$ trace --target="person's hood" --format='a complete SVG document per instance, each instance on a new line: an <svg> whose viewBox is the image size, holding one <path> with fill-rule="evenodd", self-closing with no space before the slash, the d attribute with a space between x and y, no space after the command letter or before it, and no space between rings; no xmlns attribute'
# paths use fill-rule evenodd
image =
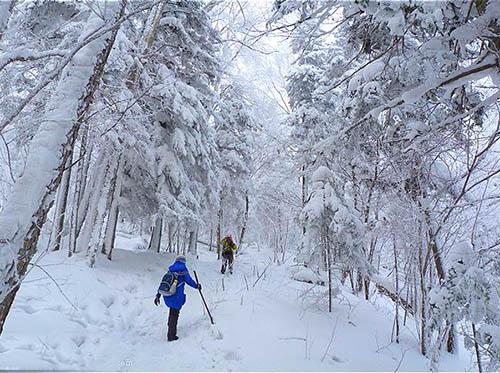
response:
<svg viewBox="0 0 500 373"><path fill-rule="evenodd" d="M187 270L186 264L180 261L176 261L169 267L169 271L174 272L181 274L188 271Z"/></svg>

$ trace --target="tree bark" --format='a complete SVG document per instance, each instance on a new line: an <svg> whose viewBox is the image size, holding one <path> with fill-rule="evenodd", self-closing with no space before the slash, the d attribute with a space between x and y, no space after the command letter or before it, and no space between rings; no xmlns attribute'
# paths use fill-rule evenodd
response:
<svg viewBox="0 0 500 373"><path fill-rule="evenodd" d="M217 245L217 259L219 260L221 256L221 232L222 226L221 228L223 215L222 202L222 197L221 199L221 204L218 211L218 219L216 235Z"/></svg>
<svg viewBox="0 0 500 373"><path fill-rule="evenodd" d="M426 267L424 263L423 252L421 245L420 244L419 251L419 255L420 293L420 351L422 355L427 356L428 351L427 349L428 341L427 318L428 320L427 293L425 280L426 274Z"/></svg>
<svg viewBox="0 0 500 373"><path fill-rule="evenodd" d="M107 205L109 213L105 231L104 240L102 247L102 253L107 254L107 258L111 261L116 234L116 229L118 221L119 209L119 199L121 191L121 185L123 162L122 158L120 155L118 162L113 179L112 178L109 194L110 200Z"/></svg>
<svg viewBox="0 0 500 373"><path fill-rule="evenodd" d="M446 275L440 251L437 245L436 236L430 225L430 217L428 211L425 211L425 217L428 228L428 243L432 252L432 256L434 260L436 271L441 285L446 279ZM447 346L447 352L451 353L455 353L455 331L454 324L447 320L446 321L446 326L448 327Z"/></svg>
<svg viewBox="0 0 500 373"><path fill-rule="evenodd" d="M56 224L56 228L55 241L53 251L57 251L60 249L64 228L64 224L66 217L67 204L71 177L71 172L72 168L71 165L72 157L69 157L66 166L59 189L57 206L59 206L55 214Z"/></svg>
<svg viewBox="0 0 500 373"><path fill-rule="evenodd" d="M151 9L144 26L144 47L141 54L142 56L146 55L149 49L153 43L156 38L158 27L163 13L163 9L165 5L165 2L162 2L152 9ZM137 80L140 74L140 69L144 66L140 67L137 63L134 63L130 69L127 79L126 84L129 89L134 90L137 83Z"/></svg>
<svg viewBox="0 0 500 373"><path fill-rule="evenodd" d="M188 246L188 253L196 255L196 231L192 230L189 231Z"/></svg>
<svg viewBox="0 0 500 373"><path fill-rule="evenodd" d="M210 230L210 235L209 246L208 244L209 248L209 251L212 251L213 235L213 229L211 225Z"/></svg>
<svg viewBox="0 0 500 373"><path fill-rule="evenodd" d="M96 164L94 167L98 168L98 175L94 189L92 193L93 197L90 202L89 209L89 213L78 241L79 250L81 251L85 250L88 263L91 268L95 265L96 255L100 241L101 229L104 218L104 212L101 206L101 192L107 190L107 181L110 165L110 161L106 160L105 164Z"/></svg>
<svg viewBox="0 0 500 373"><path fill-rule="evenodd" d="M380 293L390 298L393 302L398 303L401 307L405 309L405 311L412 315L414 315L414 309L411 303L406 300L400 297L399 295L388 289L384 286L380 284L376 283L375 282L375 286L379 292Z"/></svg>
<svg viewBox="0 0 500 373"><path fill-rule="evenodd" d="M174 240L175 236L175 224L173 221L169 221L167 225L168 229L168 244L167 251L170 252L174 252L175 250L175 244Z"/></svg>
<svg viewBox="0 0 500 373"><path fill-rule="evenodd" d="M159 216L157 216L155 220L155 225L151 234L150 242L148 248L148 250L156 251L158 254L160 251L161 242L163 223L163 219Z"/></svg>
<svg viewBox="0 0 500 373"><path fill-rule="evenodd" d="M393 251L394 259L395 281L395 291L398 297L398 301L395 302L395 339L396 343L399 343L399 335L400 331L399 324L399 301L400 297L399 290L399 277L398 260L396 246L396 242L394 238L393 240Z"/></svg>
<svg viewBox="0 0 500 373"><path fill-rule="evenodd" d="M478 342L477 341L477 335L475 323L472 323L473 339L474 346L476 357L478 368L479 373L482 373L482 366L481 359Z"/></svg>
<svg viewBox="0 0 500 373"><path fill-rule="evenodd" d="M85 185L88 166L86 161L88 158L88 164L90 161L90 151L88 155L86 151L87 147L89 128L89 126L86 122L83 125L82 137L80 142L79 161L76 175L71 220L70 240L68 256L70 256L77 251L77 239L80 233L81 226L79 224L80 211L83 189Z"/></svg>
<svg viewBox="0 0 500 373"><path fill-rule="evenodd" d="M90 168L91 158L89 152L88 159L82 170L83 173L80 182L81 188L80 199L78 203L78 210L76 230L76 238L78 239L81 233L86 219L92 213L89 209L93 195L91 194L96 190L96 185L99 173L99 167L94 167L89 177L87 175ZM105 161L105 151L101 150L98 154L94 163L96 165L102 165ZM89 182L87 185L87 178Z"/></svg>
<svg viewBox="0 0 500 373"><path fill-rule="evenodd" d="M91 42L81 49L73 63L66 66L54 93L46 107L45 117L31 144L25 172L15 186L12 196L0 214L0 335L3 330L5 321L30 261L34 256L41 231L46 221L48 213L54 202L55 193L61 181L64 170L64 166L70 157L78 132L92 102L114 42L118 29L116 28L108 34ZM85 35L104 21L92 13L81 35ZM126 2L123 0L117 13L119 17L124 14ZM24 201L29 195L32 203ZM48 152L53 152L48 156L42 156Z"/></svg>
<svg viewBox="0 0 500 373"><path fill-rule="evenodd" d="M249 203L248 190L245 194L245 209L243 222L239 239L239 249L241 250L243 243L244 236L245 234L248 221L249 207Z"/></svg>

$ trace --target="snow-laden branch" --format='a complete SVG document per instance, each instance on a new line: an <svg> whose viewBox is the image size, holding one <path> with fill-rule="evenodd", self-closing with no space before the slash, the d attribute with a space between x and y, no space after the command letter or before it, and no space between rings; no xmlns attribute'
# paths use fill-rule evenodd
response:
<svg viewBox="0 0 500 373"><path fill-rule="evenodd" d="M484 77L489 73L499 69L499 63L496 57L492 55L490 55L481 62L459 70L442 79L428 82L412 89L402 94L402 96L392 100L386 104L371 110L367 115L376 118L381 112L392 109L404 104L410 104L414 103L423 97L426 93L439 88L444 88L451 89L462 85L472 80L478 80Z"/></svg>
<svg viewBox="0 0 500 373"><path fill-rule="evenodd" d="M0 56L0 72L8 65L15 62L32 61L41 59L49 57L63 57L69 52L66 50L61 50L57 49L40 52L33 52L26 49L21 49L6 53Z"/></svg>
<svg viewBox="0 0 500 373"><path fill-rule="evenodd" d="M451 89L464 84L472 80L478 80L486 76L491 73L496 73L499 68L499 62L495 56L490 56L479 63L457 71L442 79L425 83L412 89L401 95L401 96L373 109L356 122L342 131L343 135L348 133L370 119L376 119L383 112L400 106L404 104L411 104L417 101L430 91L440 88ZM495 93L470 110L455 117L449 118L439 126L442 127L458 120L465 118L478 110L494 103L500 98L500 90ZM334 137L330 137L321 142L320 146L328 145L335 138L339 136L337 133Z"/></svg>

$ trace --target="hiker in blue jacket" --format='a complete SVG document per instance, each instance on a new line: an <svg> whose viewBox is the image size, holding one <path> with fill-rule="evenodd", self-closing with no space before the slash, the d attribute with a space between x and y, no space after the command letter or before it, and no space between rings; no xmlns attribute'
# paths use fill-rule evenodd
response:
<svg viewBox="0 0 500 373"><path fill-rule="evenodd" d="M184 292L184 288L186 283L194 289L201 289L201 284L198 284L192 279L186 266L186 258L182 255L178 255L174 263L169 267L169 271L173 273L177 276L177 285L175 294L163 297L165 304L169 307L168 330L167 337L168 341L173 341L178 339L177 332L177 324L180 311L186 300L186 296ZM158 292L154 301L154 302L157 307L160 303L161 294Z"/></svg>

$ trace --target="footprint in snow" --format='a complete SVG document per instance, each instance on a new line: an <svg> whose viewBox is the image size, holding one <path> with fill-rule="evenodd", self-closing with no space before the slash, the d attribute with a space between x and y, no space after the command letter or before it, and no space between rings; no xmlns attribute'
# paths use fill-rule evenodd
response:
<svg viewBox="0 0 500 373"><path fill-rule="evenodd" d="M87 338L83 335L75 335L77 336L73 336L71 339L75 345L79 348L85 343L86 339Z"/></svg>
<svg viewBox="0 0 500 373"><path fill-rule="evenodd" d="M107 296L104 296L100 298L101 303L108 309L114 304L115 300L115 296L111 295Z"/></svg>
<svg viewBox="0 0 500 373"><path fill-rule="evenodd" d="M215 340L222 340L224 337L222 333L219 329L213 328L210 330L210 334L214 337Z"/></svg>
<svg viewBox="0 0 500 373"><path fill-rule="evenodd" d="M332 354L331 359L333 361L339 363L343 363L344 361L338 357L337 356L333 356Z"/></svg>
<svg viewBox="0 0 500 373"><path fill-rule="evenodd" d="M34 344L30 343L25 343L27 344L22 344L17 346L16 349L20 350L33 351L35 350L35 348Z"/></svg>
<svg viewBox="0 0 500 373"><path fill-rule="evenodd" d="M87 328L88 323L87 322L81 315L75 314L70 314L69 316L69 320L83 327L83 328Z"/></svg>
<svg viewBox="0 0 500 373"><path fill-rule="evenodd" d="M58 305L45 307L44 306L43 310L50 311L59 312L63 311L63 306L59 304Z"/></svg>
<svg viewBox="0 0 500 373"><path fill-rule="evenodd" d="M27 304L25 305L17 305L17 309L18 308L29 314L33 314L37 312L39 310L34 309L31 305Z"/></svg>
<svg viewBox="0 0 500 373"><path fill-rule="evenodd" d="M124 288L124 290L128 293L133 294L137 293L138 289L136 284L132 283L128 283Z"/></svg>
<svg viewBox="0 0 500 373"><path fill-rule="evenodd" d="M242 360L242 357L235 351L229 351L224 354L224 359L226 360L237 361Z"/></svg>

